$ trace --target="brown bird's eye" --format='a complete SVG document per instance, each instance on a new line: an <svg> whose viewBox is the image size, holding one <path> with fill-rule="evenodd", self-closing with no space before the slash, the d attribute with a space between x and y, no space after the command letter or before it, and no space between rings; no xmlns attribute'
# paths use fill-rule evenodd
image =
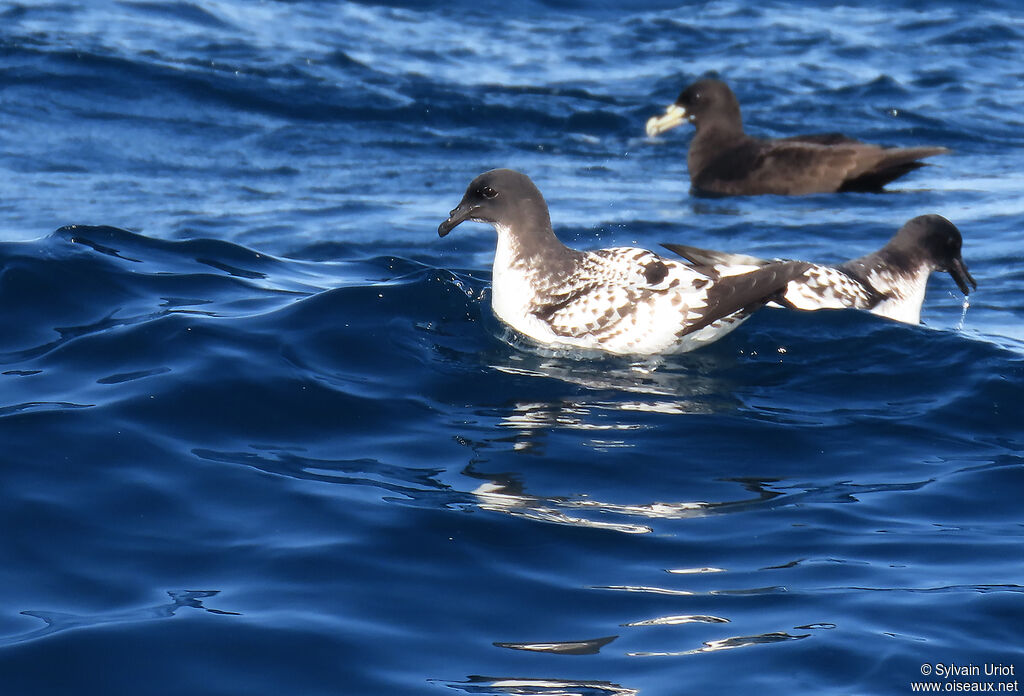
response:
<svg viewBox="0 0 1024 696"><path fill-rule="evenodd" d="M486 198L491 199L495 198L498 194L495 190L488 186L484 186L480 191L481 195Z"/></svg>

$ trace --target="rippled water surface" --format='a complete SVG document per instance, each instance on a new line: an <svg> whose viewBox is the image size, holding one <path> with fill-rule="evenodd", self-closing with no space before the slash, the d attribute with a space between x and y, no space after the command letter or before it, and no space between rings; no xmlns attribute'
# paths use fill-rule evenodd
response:
<svg viewBox="0 0 1024 696"><path fill-rule="evenodd" d="M941 686L956 681L931 666L1004 664L1023 671L1024 309L1021 232L1024 213L1024 13L1016 2L881 3L829 8L814 3L538 2L49 2L0 2L0 680L5 694L454 694L909 693L928 665ZM648 362L548 355L507 336L488 308L493 231L471 224L440 240L435 231L476 173L498 166L525 170L546 194L561 239L578 248L671 242L835 263L876 249L911 216L945 214L964 232L964 257L980 286L966 306L947 274L932 277L920 328L852 311L800 314L766 309L724 340L698 352ZM748 131L775 136L834 130L885 144L938 144L953 150L880 193L708 200L690 195L685 163L687 127L647 140L643 123L703 74L727 79L740 98ZM967 678L999 685L1016 676Z"/></svg>

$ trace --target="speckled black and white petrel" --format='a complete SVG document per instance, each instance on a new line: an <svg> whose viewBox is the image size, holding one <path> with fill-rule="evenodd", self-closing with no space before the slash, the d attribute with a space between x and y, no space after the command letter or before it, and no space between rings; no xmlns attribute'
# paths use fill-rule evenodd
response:
<svg viewBox="0 0 1024 696"><path fill-rule="evenodd" d="M461 202L437 230L442 237L465 220L492 224L497 232L497 247L493 264L492 307L497 317L520 333L546 346L641 355L689 351L722 337L811 266L801 262L766 263L746 273L723 276L696 265L663 258L648 250L622 247L589 251L572 250L559 242L552 229L547 206L539 190L526 175L506 168L482 173L471 182Z"/></svg>
<svg viewBox="0 0 1024 696"><path fill-rule="evenodd" d="M927 282L932 271L947 271L965 295L978 286L961 258L962 237L957 227L940 215L923 215L910 220L877 252L834 266L812 264L798 277L790 281L779 297L778 304L801 310L852 308L865 309L875 314L906 323L919 324ZM701 249L684 245L666 244L666 248L697 264L708 266L721 277L743 274L779 261L768 261L749 256Z"/></svg>
<svg viewBox="0 0 1024 696"><path fill-rule="evenodd" d="M769 194L792 195L833 192L880 192L886 184L924 165L920 159L948 152L947 148L927 146L902 148L873 145L836 133L797 136L779 139L757 139L744 133L739 103L729 87L719 80L703 79L687 87L663 115L650 118L646 125L647 134L652 137L675 127L687 120L695 125L696 133L689 147L687 162L693 189L699 192L721 195L752 195Z"/></svg>

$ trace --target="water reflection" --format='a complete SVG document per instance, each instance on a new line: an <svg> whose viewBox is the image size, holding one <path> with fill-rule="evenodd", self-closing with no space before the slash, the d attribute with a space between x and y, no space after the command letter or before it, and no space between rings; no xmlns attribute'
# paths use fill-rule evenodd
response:
<svg viewBox="0 0 1024 696"><path fill-rule="evenodd" d="M369 458L347 459L330 459L314 457L286 446L251 445L248 451L220 451L197 447L191 451L195 456L208 461L248 467L262 472L294 479L355 486L367 486L383 490L405 499L444 505L462 501L460 494L450 492L447 487L436 479L443 471L436 468L416 468L388 463Z"/></svg>
<svg viewBox="0 0 1024 696"><path fill-rule="evenodd" d="M491 368L505 374L558 380L567 384L584 387L593 391L611 391L660 397L670 397L673 401L684 404L694 403L699 412L708 412L708 407L700 402L700 398L721 392L723 387L718 380L700 374L691 366L654 359L637 362L627 362L613 359L581 361L564 358L545 358L527 355L512 355L506 364L490 364Z"/></svg>
<svg viewBox="0 0 1024 696"><path fill-rule="evenodd" d="M480 509L543 522L601 529L633 534L654 532L653 521L689 519L715 514L730 514L787 505L853 503L867 493L914 491L929 484L931 480L901 483L854 484L847 482L838 482L815 486L800 485L782 486L779 479L725 478L718 480L738 484L747 494L731 500L707 501L645 502L626 504L600 500L585 494L573 496L543 496L527 493L521 474L509 473L490 473L478 471L476 463L471 463L461 472L464 476L484 481L470 492ZM675 574L721 571L715 568L669 570Z"/></svg>
<svg viewBox="0 0 1024 696"><path fill-rule="evenodd" d="M556 382L584 388L585 392L542 400L516 401L501 418L498 426L516 431L519 437L516 449L527 449L536 445L537 438L553 428L585 430L595 433L613 433L646 428L634 414L654 414L673 415L706 414L737 408L740 402L721 378L709 377L716 359L682 356L673 363L671 358L634 362L612 359L582 361L562 356L545 356L534 353L515 353L501 364L490 364L491 368L504 374Z"/></svg>
<svg viewBox="0 0 1024 696"><path fill-rule="evenodd" d="M632 652L626 654L633 657L668 656L683 656L720 651L752 646L783 642L807 638L811 634L802 634L794 635L783 632L771 632L762 634L749 636L739 636L716 640L706 641L698 648L688 650L672 652Z"/></svg>
<svg viewBox="0 0 1024 696"><path fill-rule="evenodd" d="M618 636L614 635L598 638L575 641L541 642L530 643L524 642L498 642L492 643L497 647L534 652L540 652L564 655L591 655L599 653L602 647L614 641Z"/></svg>
<svg viewBox="0 0 1024 696"><path fill-rule="evenodd" d="M716 502L696 501L659 502L625 504L598 500L587 496L559 496L543 497L526 493L525 486L518 474L477 472L475 464L471 464L461 472L470 478L484 480L472 492L480 509L535 521L601 529L631 534L643 534L655 531L648 520L674 520L700 517L710 514L732 511L767 502L784 494L768 487L774 480L728 479L737 483L752 495L729 501ZM678 574L701 572L716 572L722 569L704 568L700 569L679 569L669 571ZM627 518L620 521L613 518Z"/></svg>
<svg viewBox="0 0 1024 696"><path fill-rule="evenodd" d="M770 586L729 590L710 590L703 592L681 589L652 586L630 585L605 585L601 586L594 586L594 589L623 592L678 596L696 596L700 595L713 596L717 595L734 596L781 594L789 591L783 586Z"/></svg>
<svg viewBox="0 0 1024 696"><path fill-rule="evenodd" d="M658 617L651 619L623 624L621 626L628 627L658 626L665 625L678 625L692 623L728 623L731 621L726 618L708 615L678 615L672 616Z"/></svg>
<svg viewBox="0 0 1024 696"><path fill-rule="evenodd" d="M740 389L723 376L735 362L735 356L720 352L654 357L641 360L604 355L585 358L582 354L553 351L536 346L516 344L516 350L489 357L485 367L514 379L501 381L512 388L517 398L478 415L497 418L497 428L512 435L515 450L541 452L546 439L558 430L582 431L587 438L582 444L597 450L632 447L638 438L627 434L659 426L656 416L682 416L733 411L744 404L736 395Z"/></svg>
<svg viewBox="0 0 1024 696"><path fill-rule="evenodd" d="M710 406L692 401L664 400L594 400L590 401L574 398L559 402L519 402L512 405L507 413L500 418L497 427L513 432L510 439L515 450L542 453L545 440L552 431L560 429L585 432L588 436L581 444L597 451L605 451L617 448L629 448L637 446L623 435L628 432L649 428L636 418L622 417L618 414L633 412L683 415L710 411Z"/></svg>
<svg viewBox="0 0 1024 696"><path fill-rule="evenodd" d="M526 696L636 696L640 691L606 681L597 681L535 678L493 677L473 675L464 682L442 682L450 688L472 694L508 694Z"/></svg>
<svg viewBox="0 0 1024 696"><path fill-rule="evenodd" d="M579 515L571 514L559 508L570 508L575 501L554 498L548 499L523 494L515 485L508 486L498 482L489 482L477 487L472 493L477 499L477 504L480 509L495 512L499 512L530 520L575 526L603 529L631 534L649 533L653 531L651 527L641 524L611 522L592 519Z"/></svg>
<svg viewBox="0 0 1024 696"><path fill-rule="evenodd" d="M117 623L130 623L168 618L173 617L180 608L199 609L213 614L237 616L236 612L213 609L204 606L203 600L217 595L220 591L167 591L172 601L152 606L99 614L83 615L50 611L22 611L21 614L38 618L44 621L46 625L33 631L0 639L0 645L7 646L39 639L56 633L79 628L85 628Z"/></svg>

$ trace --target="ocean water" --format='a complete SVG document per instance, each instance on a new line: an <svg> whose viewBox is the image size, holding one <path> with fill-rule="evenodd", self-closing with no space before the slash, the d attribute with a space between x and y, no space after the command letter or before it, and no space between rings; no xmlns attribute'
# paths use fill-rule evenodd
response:
<svg viewBox="0 0 1024 696"><path fill-rule="evenodd" d="M1017 2L874 2L830 8L799 0L617 3L568 0L416 2L40 0L0 4L0 694L478 694L596 695L714 693L906 694L927 678L947 691L974 682L1008 690L1024 667L1024 172L1024 11ZM698 352L645 362L549 356L509 337L488 309L493 231L467 223L443 240L435 232L475 174L496 166L526 171L546 195L559 236L576 248L669 242L835 263L876 249L909 217L939 212L963 230L965 260L980 285L966 305L947 274L932 277L920 327L859 313L763 311L727 338ZM775 136L834 130L884 144L943 144L952 150L878 194L709 199L690 196L684 156L692 128L647 140L643 123L703 74L726 78L738 93L749 132ZM950 676L950 668L993 665L1014 674Z"/></svg>

